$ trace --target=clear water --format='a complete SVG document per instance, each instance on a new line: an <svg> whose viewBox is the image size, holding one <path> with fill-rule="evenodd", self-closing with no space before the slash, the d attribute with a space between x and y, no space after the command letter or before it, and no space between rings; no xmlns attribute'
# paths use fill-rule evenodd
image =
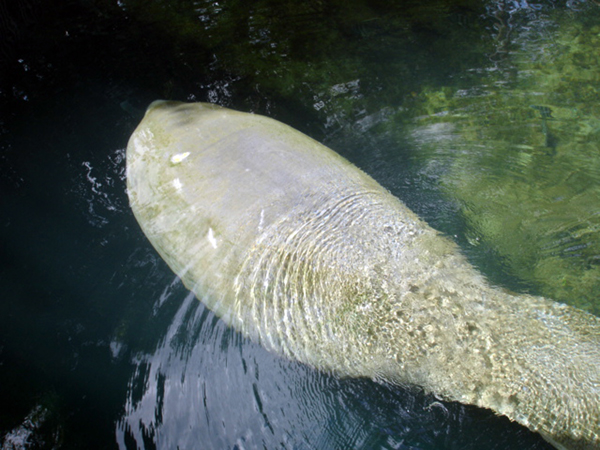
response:
<svg viewBox="0 0 600 450"><path fill-rule="evenodd" d="M368 380L343 380L276 357L230 331L186 291L146 241L128 207L124 176L124 148L147 103L157 98L212 102L277 118L324 142L368 172L432 225L458 241L466 254L493 282L512 289L548 295L598 313L599 256L600 116L598 109L597 3L591 1L501 2L481 1L377 2L107 1L31 2L0 6L2 38L0 57L0 243L0 431L5 449L15 440L35 442L38 448L91 448L338 449L467 449L550 448L538 436L489 412L445 402L409 388L387 387Z"/></svg>

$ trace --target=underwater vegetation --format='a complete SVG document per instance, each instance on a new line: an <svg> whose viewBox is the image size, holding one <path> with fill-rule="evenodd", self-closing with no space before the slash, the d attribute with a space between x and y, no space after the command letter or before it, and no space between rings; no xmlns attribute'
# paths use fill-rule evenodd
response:
<svg viewBox="0 0 600 450"><path fill-rule="evenodd" d="M122 17L134 33L146 36L150 43L155 36L163 37L147 51L155 51L158 45L163 52L172 54L171 67L155 68L172 79L164 83L162 96L166 98L211 101L230 106L241 101L236 95L242 85L249 108L267 112L270 105L287 104L296 111L312 114L327 125L346 124L366 110L373 112L381 108L382 100L389 104L401 105L406 94L417 88L424 79L439 79L453 71L458 71L477 64L482 54L480 42L484 27L472 18L485 14L484 3L475 0L416 2L392 2L355 0L351 2L311 0L305 2L260 0L255 2L232 1L156 1L124 0L117 2L98 0L94 3L99 14ZM437 63L453 47L463 50L442 69ZM182 65L188 71L181 74Z"/></svg>
<svg viewBox="0 0 600 450"><path fill-rule="evenodd" d="M542 17L513 33L496 62L481 74L480 85L466 89L454 87L424 89L420 94L417 116L401 119L411 123L410 138L418 152L423 152L446 196L457 204L468 225L466 237L471 245L480 247L499 256L507 271L527 283L535 292L579 307L600 315L600 305L596 294L600 291L600 90L600 28L597 9L589 11L588 18L574 21L571 14L557 12L551 17Z"/></svg>

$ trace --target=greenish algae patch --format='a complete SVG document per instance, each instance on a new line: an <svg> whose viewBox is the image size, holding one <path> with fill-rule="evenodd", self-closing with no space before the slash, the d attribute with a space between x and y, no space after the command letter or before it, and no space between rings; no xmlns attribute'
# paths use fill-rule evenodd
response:
<svg viewBox="0 0 600 450"><path fill-rule="evenodd" d="M600 316L600 138L600 29L597 10L590 10L588 19L576 22L565 13L542 25L537 24L539 35L533 36L531 30L515 34L505 58L489 70L476 88L426 88L419 94L417 119L411 119L412 141L422 159L438 163L441 168L435 169L442 188L448 198L457 203L468 225L467 238L471 244L499 255L511 273L527 283L538 293L580 307Z"/></svg>

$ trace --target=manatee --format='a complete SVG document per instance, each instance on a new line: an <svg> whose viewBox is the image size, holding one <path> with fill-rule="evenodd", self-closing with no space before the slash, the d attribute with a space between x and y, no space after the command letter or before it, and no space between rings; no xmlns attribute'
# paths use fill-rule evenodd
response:
<svg viewBox="0 0 600 450"><path fill-rule="evenodd" d="M363 377L404 386L416 386L448 400L488 408L541 434L559 449L600 449L600 319L583 311L541 297L515 294L489 284L469 263L452 241L434 230L367 174L333 151L291 127L264 116L238 112L211 104L156 101L150 105L127 147L127 186L131 207L142 230L164 260L190 290L231 327L278 354L340 376Z"/></svg>

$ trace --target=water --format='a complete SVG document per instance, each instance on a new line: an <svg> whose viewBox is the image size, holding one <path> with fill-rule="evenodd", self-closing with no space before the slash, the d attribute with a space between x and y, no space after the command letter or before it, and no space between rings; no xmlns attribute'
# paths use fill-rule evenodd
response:
<svg viewBox="0 0 600 450"><path fill-rule="evenodd" d="M145 106L155 98L207 101L275 117L321 140L367 171L436 228L455 238L468 256L493 282L515 289L551 295L598 313L598 156L597 65L592 20L598 8L593 2L368 2L253 2L121 2L26 2L0 5L3 41L0 80L0 214L2 253L0 272L0 426L6 449L13 438L38 442L36 448L328 448L460 449L550 448L538 436L488 412L440 400L409 388L387 387L368 380L343 380L276 357L235 334L190 296L146 241L128 207L124 176L124 147ZM497 221L514 201L515 192L526 196L504 224ZM542 237L522 217L542 217ZM534 105L550 107L553 117L543 120ZM505 227L519 238L508 242L496 230ZM529 241L524 257L514 251ZM495 186L507 195L494 198Z"/></svg>

